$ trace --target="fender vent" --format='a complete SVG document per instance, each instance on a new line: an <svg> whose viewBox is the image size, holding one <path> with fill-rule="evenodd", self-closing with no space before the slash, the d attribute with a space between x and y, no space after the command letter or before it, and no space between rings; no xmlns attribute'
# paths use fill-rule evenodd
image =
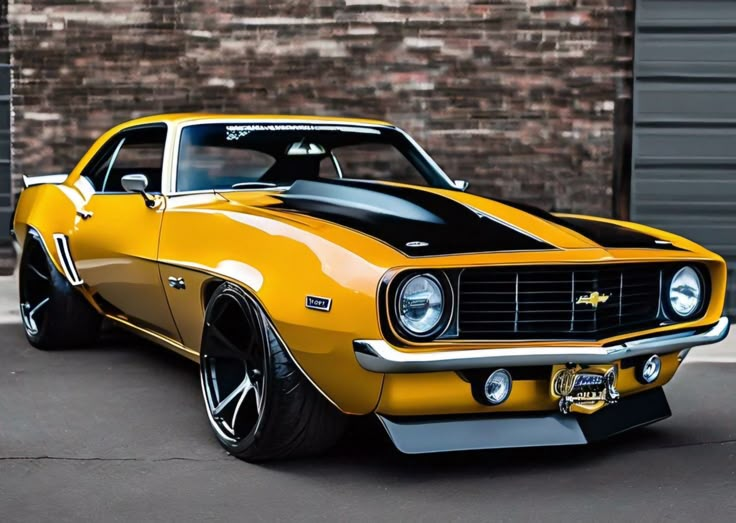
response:
<svg viewBox="0 0 736 523"><path fill-rule="evenodd" d="M54 234L53 237L57 252L63 272L71 284L75 286L83 284L83 282L78 273L75 265L73 261L69 247L68 238L62 234Z"/></svg>

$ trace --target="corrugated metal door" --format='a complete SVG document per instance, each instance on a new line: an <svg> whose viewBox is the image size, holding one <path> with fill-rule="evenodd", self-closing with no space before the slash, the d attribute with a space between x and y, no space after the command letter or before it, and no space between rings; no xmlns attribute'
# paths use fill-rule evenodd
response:
<svg viewBox="0 0 736 523"><path fill-rule="evenodd" d="M3 2L0 6L0 245L9 242L10 219L12 210L12 191L10 167L10 121L11 87L10 62L8 43L7 2Z"/></svg>
<svg viewBox="0 0 736 523"><path fill-rule="evenodd" d="M730 277L736 264L736 0L637 0L634 72L634 112L631 210L632 220L675 232L702 244L724 256L729 261ZM730 314L736 313L736 283L731 277L727 304Z"/></svg>

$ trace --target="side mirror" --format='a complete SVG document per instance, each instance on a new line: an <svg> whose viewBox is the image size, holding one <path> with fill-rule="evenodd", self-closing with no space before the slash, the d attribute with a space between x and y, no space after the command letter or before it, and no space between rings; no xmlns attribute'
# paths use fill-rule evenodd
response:
<svg viewBox="0 0 736 523"><path fill-rule="evenodd" d="M454 187L464 192L469 186L469 182L468 182L464 180L453 180L453 183Z"/></svg>
<svg viewBox="0 0 736 523"><path fill-rule="evenodd" d="M143 174L129 174L122 177L121 184L125 191L131 193L137 193L143 196L146 206L150 208L155 207L155 199L145 192L148 185L148 178Z"/></svg>

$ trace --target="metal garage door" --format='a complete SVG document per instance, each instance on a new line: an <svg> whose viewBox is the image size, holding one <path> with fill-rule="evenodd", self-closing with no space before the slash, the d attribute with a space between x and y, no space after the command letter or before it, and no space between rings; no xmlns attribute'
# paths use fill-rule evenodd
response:
<svg viewBox="0 0 736 523"><path fill-rule="evenodd" d="M11 214L11 191L10 156L10 84L11 80L10 71L10 61L8 45L7 2L3 2L0 6L0 246L9 241L9 222Z"/></svg>
<svg viewBox="0 0 736 523"><path fill-rule="evenodd" d="M634 112L631 216L633 220L675 232L703 244L724 256L729 261L729 293L727 304L730 315L736 313L736 225L736 0L637 0L634 76Z"/></svg>

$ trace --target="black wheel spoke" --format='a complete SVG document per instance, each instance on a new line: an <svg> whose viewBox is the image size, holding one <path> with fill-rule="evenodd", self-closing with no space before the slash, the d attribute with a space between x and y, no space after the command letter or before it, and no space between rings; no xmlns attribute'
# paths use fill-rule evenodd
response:
<svg viewBox="0 0 736 523"><path fill-rule="evenodd" d="M250 380L249 376L246 374L245 379L217 405L213 408L213 415L218 415L233 401L237 398L239 398L237 403L240 404L245 396L253 389L253 385Z"/></svg>
<svg viewBox="0 0 736 523"><path fill-rule="evenodd" d="M210 349L210 355L214 357L238 359L243 359L243 352L239 349L237 345L227 338L225 335L217 326L211 324L207 326L207 336L213 341L213 345Z"/></svg>
<svg viewBox="0 0 736 523"><path fill-rule="evenodd" d="M252 406L255 406L256 415L260 415L261 411L261 394L258 385L251 380L250 387L244 390L240 396L238 403L234 411L230 425L236 428L239 420L239 415L242 411L247 400L248 402L252 402Z"/></svg>
<svg viewBox="0 0 736 523"><path fill-rule="evenodd" d="M40 310L47 306L50 300L51 299L47 297L40 302L32 308L29 312L29 317L33 318Z"/></svg>
<svg viewBox="0 0 736 523"><path fill-rule="evenodd" d="M207 318L201 351L201 368L203 389L211 420L222 439L236 443L257 429L263 411L265 384L265 348L260 320L257 314L238 296L226 292L222 295L216 295L208 307Z"/></svg>
<svg viewBox="0 0 736 523"><path fill-rule="evenodd" d="M38 335L45 319L46 310L50 302L52 284L48 267L44 253L37 243L29 243L28 252L24 254L20 275L20 306L23 323L28 334L32 336Z"/></svg>
<svg viewBox="0 0 736 523"><path fill-rule="evenodd" d="M211 313L208 314L209 317L208 320L209 323L214 324L218 322L228 307L226 303L218 303L219 307L213 307Z"/></svg>
<svg viewBox="0 0 736 523"><path fill-rule="evenodd" d="M43 280L48 281L49 281L49 277L46 275L42 273L42 271L37 268L33 265L29 263L28 267L35 275Z"/></svg>

